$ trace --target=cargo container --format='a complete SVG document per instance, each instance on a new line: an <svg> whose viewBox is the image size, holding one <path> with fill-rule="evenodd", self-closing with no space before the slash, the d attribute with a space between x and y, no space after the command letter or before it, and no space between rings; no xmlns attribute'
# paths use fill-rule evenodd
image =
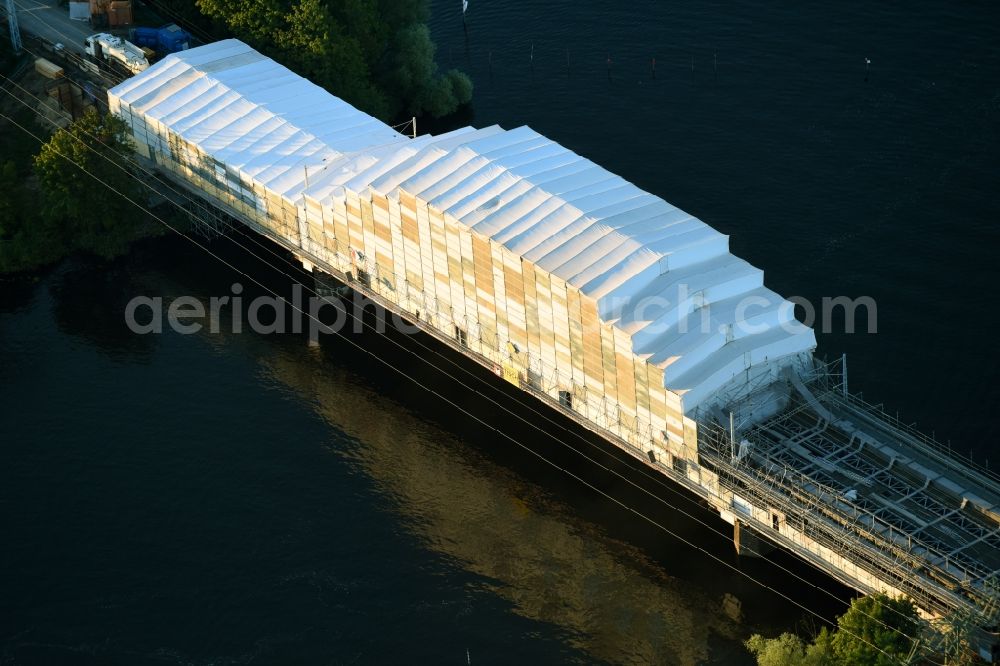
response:
<svg viewBox="0 0 1000 666"><path fill-rule="evenodd" d="M175 24L169 24L158 28L136 27L131 30L131 41L137 45L152 49L159 57L188 49L190 45L190 35Z"/></svg>

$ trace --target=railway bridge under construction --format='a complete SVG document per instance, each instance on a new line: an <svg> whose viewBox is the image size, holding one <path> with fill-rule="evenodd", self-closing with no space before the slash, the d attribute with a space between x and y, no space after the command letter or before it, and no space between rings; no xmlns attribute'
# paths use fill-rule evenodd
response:
<svg viewBox="0 0 1000 666"><path fill-rule="evenodd" d="M781 546L856 590L910 596L925 615L973 628L971 638L983 658L996 658L1000 550L1000 478L887 415L848 390L845 360L829 364L816 360L814 332L795 321L790 303L764 286L763 272L729 253L728 236L528 128L463 128L438 136L405 137L233 39L172 55L109 91L109 108L129 125L139 157L171 182L226 224L236 220L285 248L316 274L334 277L574 420L703 499L732 525L741 551L762 539Z"/></svg>

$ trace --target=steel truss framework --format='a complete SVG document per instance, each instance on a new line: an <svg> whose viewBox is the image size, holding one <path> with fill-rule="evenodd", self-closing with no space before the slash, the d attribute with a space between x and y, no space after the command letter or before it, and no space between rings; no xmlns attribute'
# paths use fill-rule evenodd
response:
<svg viewBox="0 0 1000 666"><path fill-rule="evenodd" d="M990 472L954 458L944 447L894 420L880 409L847 392L837 367L818 364L815 374L798 390L791 386L792 403L778 415L735 434L748 453L737 458L727 423L699 423L699 452L702 464L718 474L720 484L761 510L780 512L789 525L845 560L909 595L922 609L941 616L961 612L978 618L979 625L996 634L996 581L1000 571L1000 479ZM856 588L858 584L833 566L765 523L756 527L764 534Z"/></svg>
<svg viewBox="0 0 1000 666"><path fill-rule="evenodd" d="M699 419L699 463L718 475L719 489L737 493L757 507L781 511L784 520L816 542L879 579L908 594L923 609L939 616L960 615L987 632L984 643L996 643L997 575L1000 568L1000 477L967 461L958 461L948 449L846 391L842 370L819 363L807 381L811 401L801 396L777 415L738 433L738 440L747 439L750 453L737 460L728 428L706 419ZM287 239L251 220L240 211L214 203L189 211L213 227L237 220L297 253ZM771 539L850 586L870 592L848 574L779 533L769 533L770 520L754 526ZM599 428L529 383L521 382L521 387L645 462L646 449ZM714 501L715 492L690 479L684 459L664 460L650 460L648 464L707 500ZM182 179L171 178L193 194L202 194ZM976 489L975 502L969 502L962 494L966 488ZM463 347L459 350L485 363L486 359ZM203 212L212 208L220 209L218 219ZM382 302L377 295L355 284L369 297ZM419 327L434 335L434 331L418 320ZM457 349L456 342L435 336Z"/></svg>

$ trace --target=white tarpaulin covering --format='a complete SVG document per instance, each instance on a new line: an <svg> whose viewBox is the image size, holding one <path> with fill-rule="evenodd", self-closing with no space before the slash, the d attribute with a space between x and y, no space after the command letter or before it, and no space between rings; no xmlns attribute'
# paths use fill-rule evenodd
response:
<svg viewBox="0 0 1000 666"><path fill-rule="evenodd" d="M526 127L507 130L494 126L482 129L465 128L436 137L406 138L234 39L175 54L108 92L110 97L163 124L220 161L287 198L300 197L305 183L303 166L310 166L308 196L326 205L352 191L365 196L369 190L395 199L401 190L422 199L482 237L488 237L597 300L599 315L631 336L634 354L664 370L666 387L681 396L687 413L750 369L803 355L816 347L812 329L788 326L792 318L791 304L763 286L763 272L729 253L727 237L690 215Z"/></svg>
<svg viewBox="0 0 1000 666"><path fill-rule="evenodd" d="M239 41L229 39L168 56L139 76L130 78L109 91L109 95L136 113L160 122L182 138L274 192L293 198L304 187L304 167L318 167L347 153L352 153L406 138L388 127Z"/></svg>

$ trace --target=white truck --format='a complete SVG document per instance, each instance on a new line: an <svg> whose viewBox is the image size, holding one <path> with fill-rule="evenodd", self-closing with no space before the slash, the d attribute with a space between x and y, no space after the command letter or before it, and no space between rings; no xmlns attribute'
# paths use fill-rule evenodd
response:
<svg viewBox="0 0 1000 666"><path fill-rule="evenodd" d="M98 60L111 64L116 64L134 74L146 70L150 65L143 50L139 47L119 37L106 33L99 33L86 38L84 42L86 53Z"/></svg>

